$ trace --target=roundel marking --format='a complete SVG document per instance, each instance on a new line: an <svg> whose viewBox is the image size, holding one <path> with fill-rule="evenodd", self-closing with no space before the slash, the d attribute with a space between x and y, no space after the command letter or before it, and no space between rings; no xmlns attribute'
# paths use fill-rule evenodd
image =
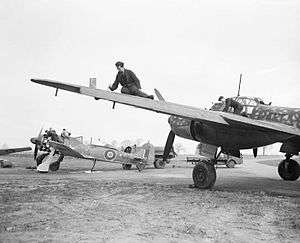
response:
<svg viewBox="0 0 300 243"><path fill-rule="evenodd" d="M110 160L114 160L116 156L116 152L112 150L109 150L105 151L105 155L104 153L105 159Z"/></svg>

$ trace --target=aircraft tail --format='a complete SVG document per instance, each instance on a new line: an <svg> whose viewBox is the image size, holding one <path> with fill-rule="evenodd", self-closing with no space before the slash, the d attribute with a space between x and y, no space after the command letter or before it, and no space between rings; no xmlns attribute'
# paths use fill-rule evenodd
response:
<svg viewBox="0 0 300 243"><path fill-rule="evenodd" d="M90 78L89 81L89 87L92 88L96 89L96 78Z"/></svg>
<svg viewBox="0 0 300 243"><path fill-rule="evenodd" d="M165 101L165 100L161 94L157 89L154 89L156 95L159 101Z"/></svg>

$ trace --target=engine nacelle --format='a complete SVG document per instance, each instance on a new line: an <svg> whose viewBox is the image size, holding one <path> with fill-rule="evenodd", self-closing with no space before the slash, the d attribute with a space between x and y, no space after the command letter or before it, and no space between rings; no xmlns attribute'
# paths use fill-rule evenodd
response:
<svg viewBox="0 0 300 243"><path fill-rule="evenodd" d="M187 139L194 140L194 138L191 132L191 125L192 121L189 119L184 118L175 116L171 116L168 121L170 125L172 130L176 135Z"/></svg>
<svg viewBox="0 0 300 243"><path fill-rule="evenodd" d="M281 152L288 154L298 155L300 151L300 147L299 138L298 141L295 137L295 139L291 138L293 139L290 139L282 143L282 145L280 149L280 153Z"/></svg>

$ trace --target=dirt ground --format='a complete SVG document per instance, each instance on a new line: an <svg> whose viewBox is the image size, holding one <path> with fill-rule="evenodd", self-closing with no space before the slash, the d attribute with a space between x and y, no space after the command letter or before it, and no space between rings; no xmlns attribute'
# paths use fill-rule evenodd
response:
<svg viewBox="0 0 300 243"><path fill-rule="evenodd" d="M86 173L92 164L87 161L67 159L62 163L59 171L46 174L40 174L33 170L24 169L29 165L34 165L30 156L6 156L16 167L9 169L0 169L0 242L28 242L41 241L50 242L54 241L63 242L174 242L258 242L262 241L281 242L300 242L300 181L290 182L282 181L277 174L278 158L245 159L244 164L232 169L221 166L217 168L217 181L213 190L201 190L188 187L192 182L192 165L179 161L170 164L164 169L159 170L152 167L139 172L135 169L128 171L121 170L121 165L97 164L95 173Z"/></svg>

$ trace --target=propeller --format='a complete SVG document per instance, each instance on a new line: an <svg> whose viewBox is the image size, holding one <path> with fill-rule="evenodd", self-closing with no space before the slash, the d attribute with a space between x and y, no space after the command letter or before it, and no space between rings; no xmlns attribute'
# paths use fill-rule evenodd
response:
<svg viewBox="0 0 300 243"><path fill-rule="evenodd" d="M175 133L172 131L170 131L165 145L163 156L163 161L166 161L171 150L173 146L173 144L175 137Z"/></svg>
<svg viewBox="0 0 300 243"><path fill-rule="evenodd" d="M34 160L36 160L38 152L42 139L42 132L43 128L41 128L41 129L37 137L38 138L33 139L34 141L35 142L31 141L35 144L34 153Z"/></svg>
<svg viewBox="0 0 300 243"><path fill-rule="evenodd" d="M259 148L253 148L253 154L255 158L257 157L258 149Z"/></svg>

